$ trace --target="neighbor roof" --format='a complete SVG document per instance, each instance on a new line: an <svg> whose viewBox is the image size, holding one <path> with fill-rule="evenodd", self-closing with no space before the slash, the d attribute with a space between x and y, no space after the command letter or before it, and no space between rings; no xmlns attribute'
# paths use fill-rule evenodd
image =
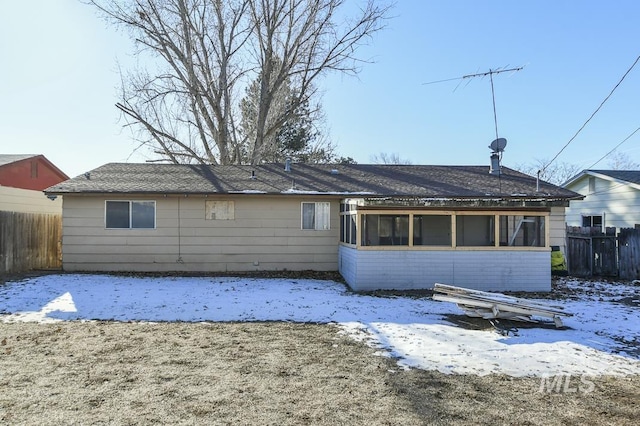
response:
<svg viewBox="0 0 640 426"><path fill-rule="evenodd" d="M0 154L0 166L2 166L20 161L39 156L36 154Z"/></svg>
<svg viewBox="0 0 640 426"><path fill-rule="evenodd" d="M8 166L8 165L22 161L30 159L36 159L42 161L48 168L52 172L60 177L60 180L66 180L70 177L67 175L43 155L41 154L0 154L0 167Z"/></svg>
<svg viewBox="0 0 640 426"><path fill-rule="evenodd" d="M582 172L572 178L563 185L565 187L574 183L578 180L587 175L592 176L597 176L603 178L611 178L608 180L616 180L622 182L626 182L631 184L640 185L640 170L583 170Z"/></svg>
<svg viewBox="0 0 640 426"><path fill-rule="evenodd" d="M110 163L49 188L45 192L53 194L83 193L169 194L301 194L396 197L400 196L432 198L521 198L568 199L582 196L572 191L542 182L537 193L535 178L504 167L502 176L490 175L488 166L373 165L355 164L344 165L294 164L288 173L282 164L209 166L197 165Z"/></svg>

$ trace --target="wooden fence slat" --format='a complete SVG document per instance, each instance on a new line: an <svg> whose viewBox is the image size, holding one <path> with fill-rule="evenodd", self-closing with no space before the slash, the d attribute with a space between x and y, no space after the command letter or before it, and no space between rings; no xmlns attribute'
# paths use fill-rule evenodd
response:
<svg viewBox="0 0 640 426"><path fill-rule="evenodd" d="M24 213L5 211L0 211L0 273L10 273L36 269L61 269L61 248L62 224L61 215L49 214Z"/></svg>
<svg viewBox="0 0 640 426"><path fill-rule="evenodd" d="M604 234L600 227L567 227L567 259L568 273L573 276L588 277L595 275L600 276L613 276L618 275L618 266L616 236L616 228L606 228Z"/></svg>
<svg viewBox="0 0 640 426"><path fill-rule="evenodd" d="M640 229L628 228L624 228L620 230L618 238L619 262L619 277L626 280L636 280L640 279Z"/></svg>
<svg viewBox="0 0 640 426"><path fill-rule="evenodd" d="M623 280L640 280L640 229L634 228L621 228L616 238L616 228L607 228L605 234L598 228L567 227L567 258L568 274L583 277L598 276L611 276L616 275Z"/></svg>

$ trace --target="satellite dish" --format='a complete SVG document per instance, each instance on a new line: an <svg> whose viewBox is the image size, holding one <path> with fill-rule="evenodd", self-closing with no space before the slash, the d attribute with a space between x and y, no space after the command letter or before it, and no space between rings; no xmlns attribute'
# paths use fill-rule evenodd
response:
<svg viewBox="0 0 640 426"><path fill-rule="evenodd" d="M494 152L503 152L507 144L507 140L504 138L498 138L491 142L490 146L488 147Z"/></svg>

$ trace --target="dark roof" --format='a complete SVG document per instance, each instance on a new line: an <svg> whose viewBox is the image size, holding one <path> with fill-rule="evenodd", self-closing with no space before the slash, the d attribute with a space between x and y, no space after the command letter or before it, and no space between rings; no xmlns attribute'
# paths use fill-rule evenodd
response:
<svg viewBox="0 0 640 426"><path fill-rule="evenodd" d="M600 174L608 176L612 178L636 184L640 184L640 170L589 170L586 172L591 172Z"/></svg>
<svg viewBox="0 0 640 426"><path fill-rule="evenodd" d="M536 182L535 178L504 167L501 177L489 174L489 166L372 165L357 164L345 165L292 164L290 172L285 171L283 164L210 166L196 165L111 163L49 188L45 192L54 194L79 193L214 194L254 193L275 194L310 194L325 195L389 197L398 196L433 198L520 198L567 199L581 196L575 192L541 181L540 192L536 192Z"/></svg>

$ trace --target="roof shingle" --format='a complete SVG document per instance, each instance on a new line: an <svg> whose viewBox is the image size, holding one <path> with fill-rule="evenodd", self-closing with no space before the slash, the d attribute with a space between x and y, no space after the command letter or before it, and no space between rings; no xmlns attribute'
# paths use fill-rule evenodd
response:
<svg viewBox="0 0 640 426"><path fill-rule="evenodd" d="M588 170L588 171L608 176L612 178L636 184L640 184L640 170Z"/></svg>
<svg viewBox="0 0 640 426"><path fill-rule="evenodd" d="M535 178L505 167L501 176L491 175L487 166L378 165L352 164L347 165L293 164L290 172L285 171L283 164L210 166L197 165L110 163L77 177L48 188L46 192L54 194L77 193L104 193L227 194L234 193L301 194L305 193L359 196L445 198L521 198L528 197L569 199L580 195L574 192L542 181L537 193Z"/></svg>

